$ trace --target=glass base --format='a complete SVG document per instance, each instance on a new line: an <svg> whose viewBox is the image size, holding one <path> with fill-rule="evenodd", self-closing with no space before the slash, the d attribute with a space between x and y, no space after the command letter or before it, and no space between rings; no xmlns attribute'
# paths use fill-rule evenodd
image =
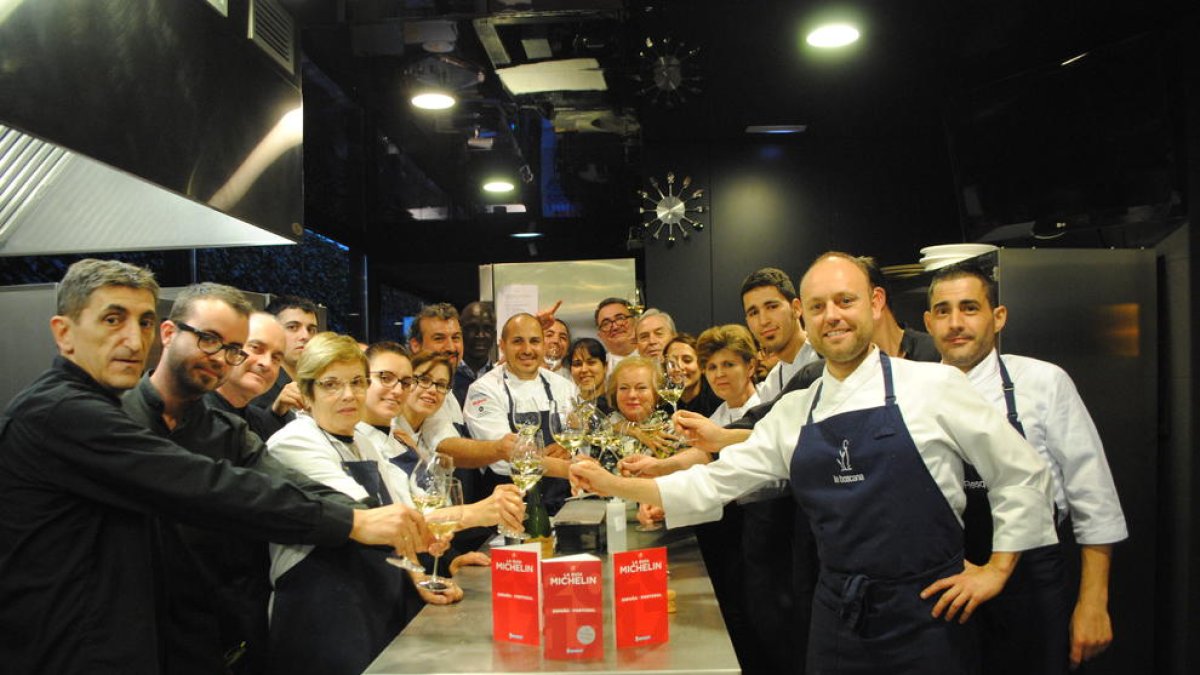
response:
<svg viewBox="0 0 1200 675"><path fill-rule="evenodd" d="M439 577L432 577L416 583L417 585L426 590L435 593L443 593L448 591L452 588L446 581Z"/></svg>

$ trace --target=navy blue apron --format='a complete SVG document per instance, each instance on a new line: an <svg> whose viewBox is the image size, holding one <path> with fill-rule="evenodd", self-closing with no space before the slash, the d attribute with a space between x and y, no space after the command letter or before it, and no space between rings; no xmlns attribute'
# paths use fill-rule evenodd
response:
<svg viewBox="0 0 1200 675"><path fill-rule="evenodd" d="M975 615L979 625L982 671L987 675L1003 675L1010 673L1045 675L1067 673L1069 668L1069 627L1072 607L1062 546L1056 544L1024 552L1001 594L982 606ZM992 516L985 483L972 465L965 467L964 486L967 497L964 524L967 559L976 564L985 564L992 553ZM1008 422L1024 437L1025 432L1016 411L1015 388L1002 358L997 356Z"/></svg>
<svg viewBox="0 0 1200 675"><path fill-rule="evenodd" d="M952 509L926 467L908 431L895 398L889 357L880 353L886 399L883 406L837 414L815 424L812 415L821 394L818 388L791 461L790 477L795 497L809 516L822 567L812 606L807 672L812 675L835 673L967 673L975 671L973 627L930 617L937 595L923 601L918 594L930 583L962 571L962 529Z"/></svg>
<svg viewBox="0 0 1200 675"><path fill-rule="evenodd" d="M551 516L557 513L570 495L570 487L568 479L544 477L540 482L542 487L542 502ZM539 433L545 446L549 446L555 442L550 431L549 410L536 412L539 422ZM519 433L513 421L515 404L507 384L507 373L504 373L502 381L508 402L508 423L512 433ZM549 382L540 372L538 376L542 383L549 402L555 402ZM511 482L511 477L492 475L493 481L492 485ZM536 413L526 413L532 416Z"/></svg>
<svg viewBox="0 0 1200 675"><path fill-rule="evenodd" d="M270 648L268 672L273 674L354 675L361 673L423 607L423 602L405 573L385 561L391 551L349 543L335 547L316 547L300 562L276 580L270 628ZM393 502L374 461L344 461L342 465L347 474L383 505Z"/></svg>

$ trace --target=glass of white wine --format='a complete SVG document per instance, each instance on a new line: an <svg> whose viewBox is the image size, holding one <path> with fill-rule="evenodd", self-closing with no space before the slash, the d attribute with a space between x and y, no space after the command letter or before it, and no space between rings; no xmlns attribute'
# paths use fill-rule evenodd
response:
<svg viewBox="0 0 1200 675"><path fill-rule="evenodd" d="M444 495L443 506L425 515L427 527L440 544L449 540L458 528L463 518L463 493L461 481L449 477L444 483ZM423 588L433 593L442 593L450 590L451 586L447 581L438 576L438 566L441 554L434 556L433 570L431 576L417 583Z"/></svg>
<svg viewBox="0 0 1200 675"><path fill-rule="evenodd" d="M573 459L577 458L586 443L585 434L585 425L580 419L575 410L564 404L560 406L557 402L552 402L549 417L550 432L554 440L571 454Z"/></svg>
<svg viewBox="0 0 1200 675"><path fill-rule="evenodd" d="M409 477L409 495L414 508L425 516L445 504L445 483L453 477L454 466L453 459L447 455L436 453L432 456L423 458L417 463ZM388 558L389 563L411 572L424 572L424 567L418 562L405 557L393 555Z"/></svg>
<svg viewBox="0 0 1200 675"><path fill-rule="evenodd" d="M544 449L539 436L522 434L518 437L510 456L510 464L511 478L523 498L529 489L538 483L544 474L544 466L542 460ZM505 537L522 541L529 538L525 532L519 532L506 528L502 523L497 530Z"/></svg>
<svg viewBox="0 0 1200 675"><path fill-rule="evenodd" d="M540 408L534 399L526 398L514 398L510 412L512 424L517 433L521 435L534 435L540 430L541 422Z"/></svg>

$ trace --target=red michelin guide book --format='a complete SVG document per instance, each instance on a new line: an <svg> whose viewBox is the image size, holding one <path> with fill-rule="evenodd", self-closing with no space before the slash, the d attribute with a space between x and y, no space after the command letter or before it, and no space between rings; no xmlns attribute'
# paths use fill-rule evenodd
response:
<svg viewBox="0 0 1200 675"><path fill-rule="evenodd" d="M602 561L595 556L584 554L553 558L542 562L543 615L545 640L543 654L546 659L596 659L604 656Z"/></svg>
<svg viewBox="0 0 1200 675"><path fill-rule="evenodd" d="M614 620L617 649L663 643L668 640L667 571L667 556L665 547L635 550L613 554Z"/></svg>
<svg viewBox="0 0 1200 675"><path fill-rule="evenodd" d="M540 589L540 543L491 548L492 576L493 637L497 641L534 645L539 645L541 632Z"/></svg>

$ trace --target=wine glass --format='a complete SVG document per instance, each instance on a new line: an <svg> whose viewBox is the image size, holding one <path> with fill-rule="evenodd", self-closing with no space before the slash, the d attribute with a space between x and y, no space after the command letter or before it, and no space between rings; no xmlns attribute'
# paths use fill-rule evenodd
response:
<svg viewBox="0 0 1200 675"><path fill-rule="evenodd" d="M665 370L662 385L657 389L658 397L671 405L671 415L675 413L679 401L682 397L685 386L685 378L683 372L674 359L668 359L665 364Z"/></svg>
<svg viewBox="0 0 1200 675"><path fill-rule="evenodd" d="M436 452L434 455L420 459L409 476L409 491L413 506L425 516L445 504L445 483L453 477L454 465L452 457ZM389 563L411 572L424 572L424 567L418 562L402 556L391 555L387 558Z"/></svg>
<svg viewBox="0 0 1200 675"><path fill-rule="evenodd" d="M635 285L633 295L627 304L628 308L635 319L641 315L644 310L645 306L643 295L640 288Z"/></svg>
<svg viewBox="0 0 1200 675"><path fill-rule="evenodd" d="M444 492L443 506L425 515L427 527L439 543L447 542L458 528L463 518L463 493L461 481L453 478L448 478L442 483ZM437 572L441 554L434 555L433 575L417 583L423 588L433 593L444 593L452 587L446 580L439 577Z"/></svg>
<svg viewBox="0 0 1200 675"><path fill-rule="evenodd" d="M511 478L523 498L529 489L539 482L545 471L542 460L544 449L539 435L534 434L530 435L522 434L518 438L510 455L510 461ZM501 524L497 530L505 537L523 541L529 537L526 533L510 530Z"/></svg>
<svg viewBox="0 0 1200 675"><path fill-rule="evenodd" d="M549 424L551 435L556 442L571 453L573 460L577 457L585 443L584 430L576 411L567 404L560 405L557 401L552 401L549 416Z"/></svg>
<svg viewBox="0 0 1200 675"><path fill-rule="evenodd" d="M514 398L510 413L513 426L520 435L534 435L539 431L541 424L540 410L536 401L530 398Z"/></svg>

